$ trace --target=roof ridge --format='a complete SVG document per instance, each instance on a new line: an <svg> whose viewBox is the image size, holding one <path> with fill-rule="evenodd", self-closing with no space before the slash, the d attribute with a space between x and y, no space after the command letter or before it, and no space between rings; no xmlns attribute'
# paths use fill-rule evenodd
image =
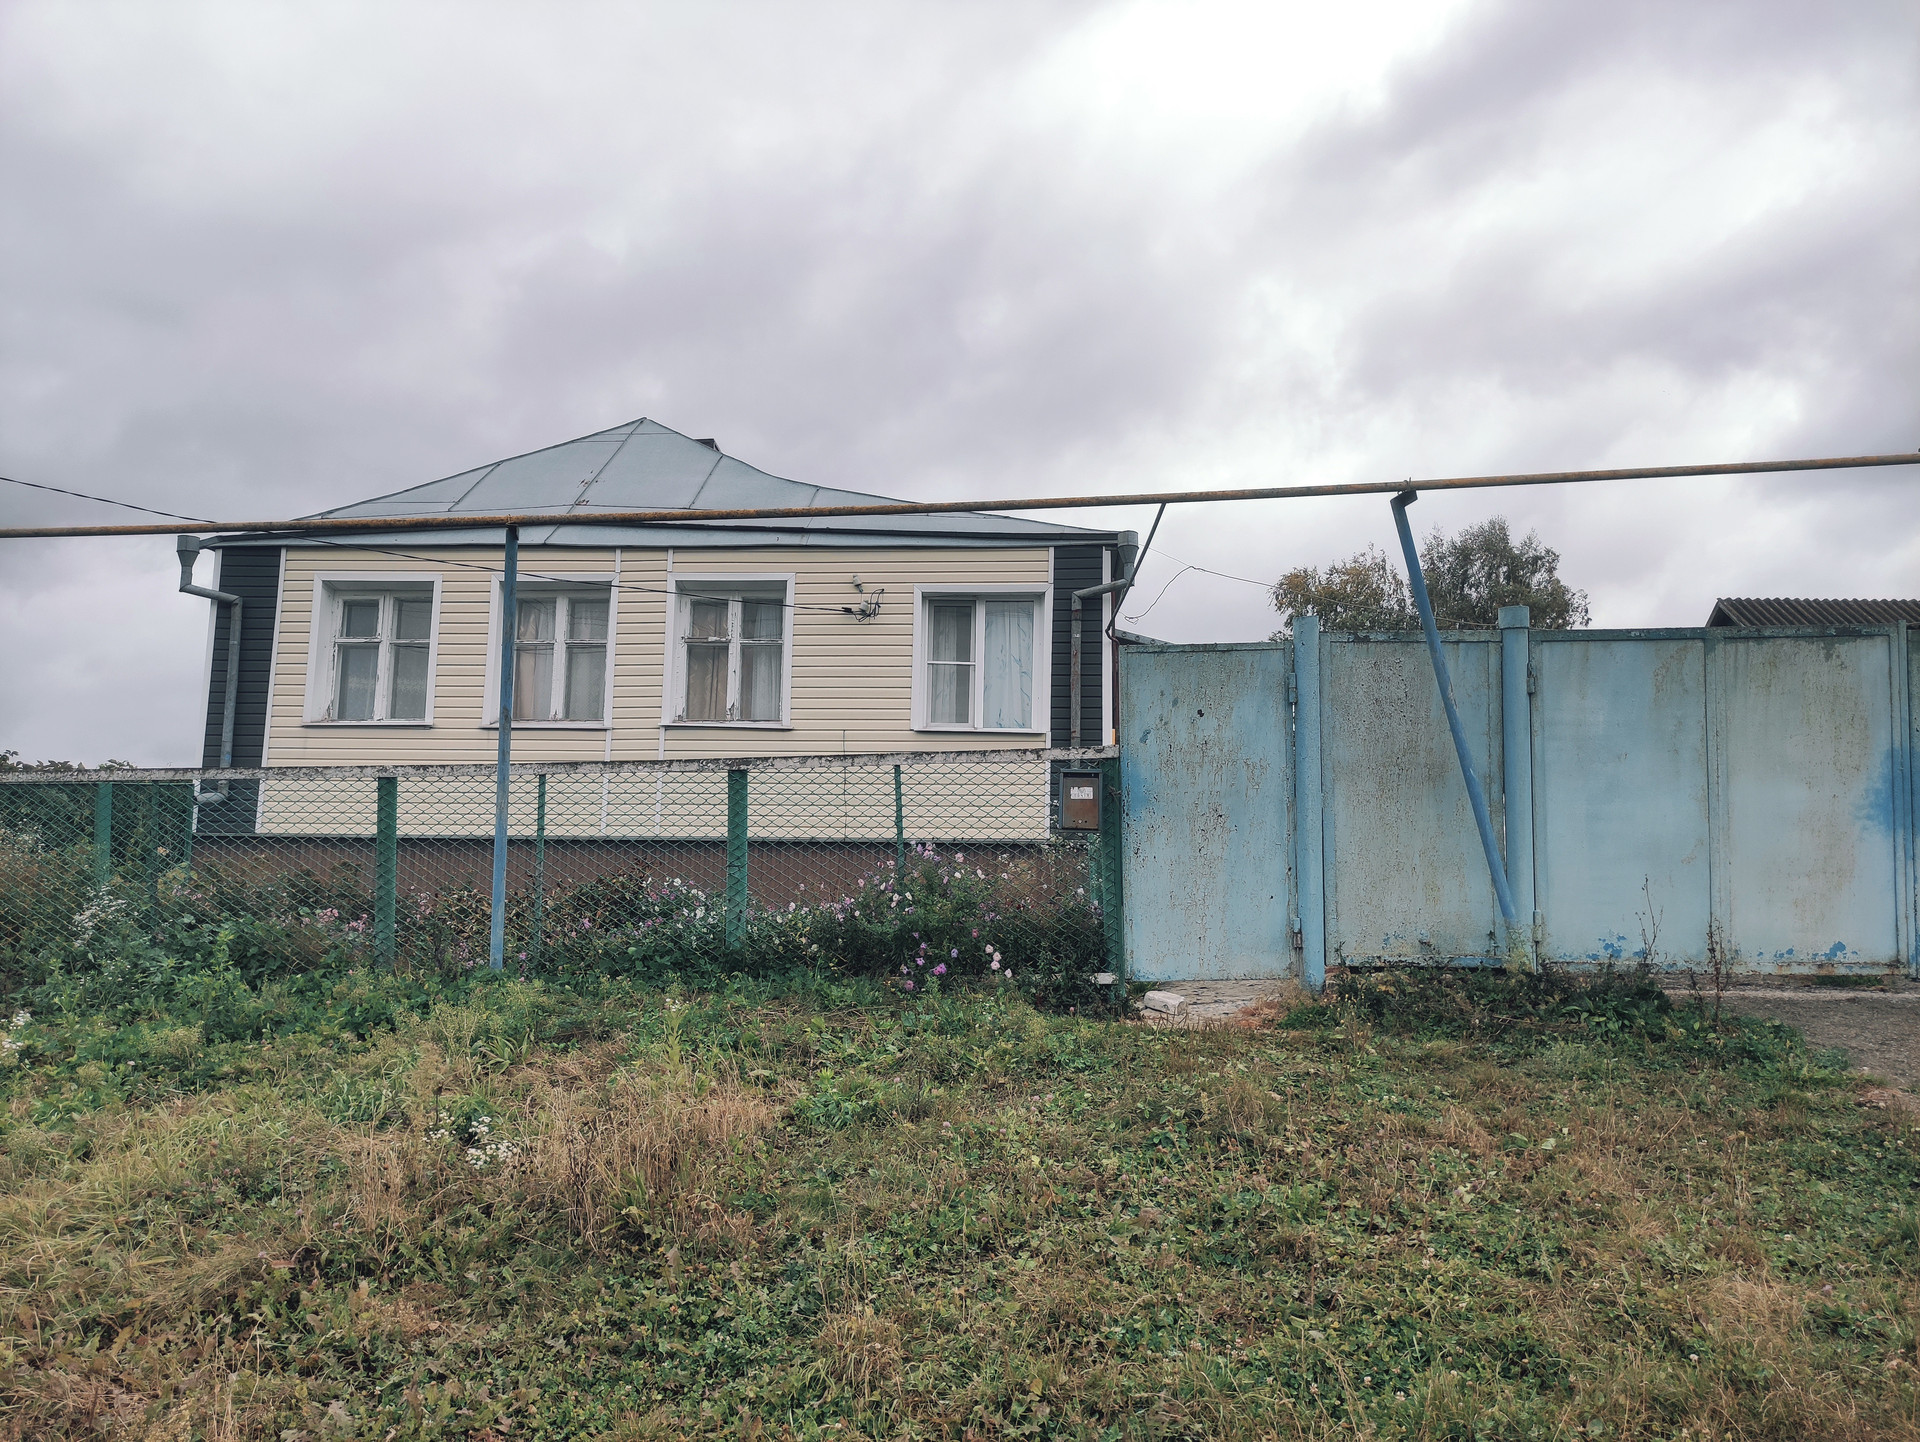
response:
<svg viewBox="0 0 1920 1442"><path fill-rule="evenodd" d="M567 507L568 513L573 513L583 503L588 492L631 441L637 432L640 422L635 422L598 468L582 483L574 499Z"/></svg>
<svg viewBox="0 0 1920 1442"><path fill-rule="evenodd" d="M615 454L649 418L643 416L570 439L470 467L390 492L345 503L346 506L368 505L397 499L413 492L463 476L480 472L461 495L462 500L491 473L506 463L607 435L624 427L626 432L615 450ZM332 507L299 519L323 519L346 507ZM459 506L458 500L449 509Z"/></svg>

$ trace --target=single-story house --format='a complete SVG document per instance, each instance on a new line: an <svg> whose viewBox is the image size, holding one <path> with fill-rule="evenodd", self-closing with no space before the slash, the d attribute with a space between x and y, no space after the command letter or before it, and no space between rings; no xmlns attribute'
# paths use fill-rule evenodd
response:
<svg viewBox="0 0 1920 1442"><path fill-rule="evenodd" d="M1116 578L1136 537L982 513L621 525L521 526L513 731L516 761L602 761L1067 746L1071 594ZM218 573L199 582L243 599L231 764L263 767L485 762L495 757L504 531L492 529L213 538ZM888 499L779 478L652 420L643 419L320 514L327 517L586 516L609 511L854 506ZM1110 595L1083 609L1081 745L1109 745L1115 728ZM231 607L215 603L207 642L205 766L220 762Z"/></svg>

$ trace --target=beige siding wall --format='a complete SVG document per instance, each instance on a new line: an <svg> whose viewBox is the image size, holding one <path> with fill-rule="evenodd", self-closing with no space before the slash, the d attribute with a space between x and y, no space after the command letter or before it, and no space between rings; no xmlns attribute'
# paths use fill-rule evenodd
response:
<svg viewBox="0 0 1920 1442"><path fill-rule="evenodd" d="M914 732L911 721L915 585L1031 584L1041 590L1050 582L1051 554L1044 548L993 550L839 550L835 549L676 550L672 567L677 574L791 573L795 576L790 730L668 726L661 728L668 625L668 555L662 551L623 550L613 632L612 731L515 727L515 761L577 761L1041 746L1045 737ZM284 568L266 761L269 766L483 762L495 755L496 733L484 725L492 576L469 565L500 566L499 552L421 548L412 560L328 547L289 550ZM436 573L441 581L431 727L310 724L304 718L317 578L348 573ZM616 568L614 552L528 547L521 551L521 576L607 576ZM849 582L857 573L868 590L886 589L880 615L860 623L836 610L860 600ZM1034 708L1042 722L1048 713L1048 660L1044 643Z"/></svg>

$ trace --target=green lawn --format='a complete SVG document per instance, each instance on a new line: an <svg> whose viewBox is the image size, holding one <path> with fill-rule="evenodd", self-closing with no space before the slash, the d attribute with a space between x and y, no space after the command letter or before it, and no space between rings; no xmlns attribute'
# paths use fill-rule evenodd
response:
<svg viewBox="0 0 1920 1442"><path fill-rule="evenodd" d="M239 1040L211 1041L178 1002L142 1015L41 1012L13 1030L0 1078L0 1436L201 1438L948 1437L1814 1438L1920 1436L1916 1359L1915 1115L1857 1106L1854 1083L1784 1030L1673 1011L1631 987L1574 1004L1513 979L1396 977L1246 1028L1185 1032L1037 1011L1010 995L905 998L870 985L813 979L681 997L615 987L577 993L520 981L429 991L364 976L261 1003Z"/></svg>

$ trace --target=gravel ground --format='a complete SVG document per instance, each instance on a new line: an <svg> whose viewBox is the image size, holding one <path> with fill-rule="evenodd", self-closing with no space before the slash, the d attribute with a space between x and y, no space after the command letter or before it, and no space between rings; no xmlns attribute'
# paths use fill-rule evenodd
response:
<svg viewBox="0 0 1920 1442"><path fill-rule="evenodd" d="M1814 1046L1845 1049L1855 1068L1911 1092L1920 1093L1920 983L1899 979L1874 988L1832 988L1770 977L1764 981L1728 986L1721 1004L1742 1014L1779 1020L1800 1030ZM1178 1019L1148 1012L1142 1018L1153 1024L1191 1026L1223 1021L1262 998L1297 992L1287 981L1186 981L1156 983L1157 988L1185 995L1189 1004ZM1695 994L1682 982L1668 986L1676 1000ZM1701 993L1711 1002L1711 990L1702 984Z"/></svg>

